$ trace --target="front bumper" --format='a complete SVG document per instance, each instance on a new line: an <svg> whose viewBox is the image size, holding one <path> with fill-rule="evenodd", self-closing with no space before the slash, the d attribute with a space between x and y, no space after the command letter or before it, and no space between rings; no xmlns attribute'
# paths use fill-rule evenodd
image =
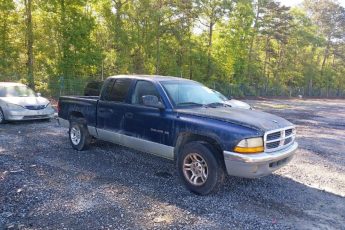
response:
<svg viewBox="0 0 345 230"><path fill-rule="evenodd" d="M50 107L40 110L30 110L26 109L16 110L8 110L5 112L5 116L6 120L10 121L27 120L46 119L53 118L55 112L53 108L48 108Z"/></svg>
<svg viewBox="0 0 345 230"><path fill-rule="evenodd" d="M254 154L241 154L233 152L224 151L224 159L227 172L229 175L242 177L247 178L256 178L265 176L270 174L274 171L282 167L291 161L298 147L298 143L294 142L293 144L288 147L275 152Z"/></svg>

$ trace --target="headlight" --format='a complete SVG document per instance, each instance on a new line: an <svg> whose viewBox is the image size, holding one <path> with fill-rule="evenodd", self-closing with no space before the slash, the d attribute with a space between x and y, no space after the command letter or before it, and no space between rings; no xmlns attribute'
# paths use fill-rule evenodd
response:
<svg viewBox="0 0 345 230"><path fill-rule="evenodd" d="M237 146L235 147L234 151L238 153L248 153L246 154L255 153L260 153L264 151L263 138L261 137L256 137L258 138L253 138L245 139L239 142Z"/></svg>
<svg viewBox="0 0 345 230"><path fill-rule="evenodd" d="M13 110L19 110L24 109L22 106L14 104L9 103L5 104L7 105L8 109Z"/></svg>

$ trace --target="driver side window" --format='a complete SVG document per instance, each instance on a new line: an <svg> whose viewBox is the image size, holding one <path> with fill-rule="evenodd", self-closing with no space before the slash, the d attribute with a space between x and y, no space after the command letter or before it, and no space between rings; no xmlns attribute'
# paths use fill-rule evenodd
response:
<svg viewBox="0 0 345 230"><path fill-rule="evenodd" d="M141 81L137 81L133 94L131 99L131 103L134 104L144 105L143 101L142 96L151 95L158 97L159 101L161 101L161 98L157 90L153 84L153 83L152 83L148 81L139 80Z"/></svg>

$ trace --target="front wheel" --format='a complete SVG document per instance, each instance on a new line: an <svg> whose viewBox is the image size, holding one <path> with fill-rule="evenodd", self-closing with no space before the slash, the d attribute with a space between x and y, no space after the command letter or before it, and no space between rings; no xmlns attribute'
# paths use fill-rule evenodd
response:
<svg viewBox="0 0 345 230"><path fill-rule="evenodd" d="M224 171L217 153L212 147L205 143L199 142L191 142L183 147L177 159L177 166L180 177L187 189L188 189L194 193L201 195L206 195L210 193L214 192L221 186L225 176Z"/></svg>
<svg viewBox="0 0 345 230"><path fill-rule="evenodd" d="M4 124L6 122L4 114L1 108L0 109L0 124Z"/></svg>
<svg viewBox="0 0 345 230"><path fill-rule="evenodd" d="M91 140L91 136L90 135L83 119L76 119L78 120L74 120L70 121L69 135L69 139L71 144L73 148L79 151L82 151L88 148L89 145Z"/></svg>

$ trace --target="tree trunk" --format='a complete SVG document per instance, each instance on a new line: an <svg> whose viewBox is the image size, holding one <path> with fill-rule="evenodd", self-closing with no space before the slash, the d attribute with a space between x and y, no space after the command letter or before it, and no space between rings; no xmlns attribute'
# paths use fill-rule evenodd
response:
<svg viewBox="0 0 345 230"><path fill-rule="evenodd" d="M271 37L267 36L266 41L265 51L264 68L263 67L264 76L266 77L265 86L265 93L267 97L267 94L269 80L269 73L266 74L267 64L267 63L269 59L269 54L268 49L270 38Z"/></svg>
<svg viewBox="0 0 345 230"><path fill-rule="evenodd" d="M327 59L329 55L329 51L331 42L331 40L329 36L328 40L324 55L323 61L322 63L320 75L322 79L324 73L324 69Z"/></svg>
<svg viewBox="0 0 345 230"><path fill-rule="evenodd" d="M310 77L308 87L308 96L312 96L313 92L313 73ZM312 50L312 52L310 56L310 64L313 64L313 59L315 55L316 50L315 46ZM319 58L318 56L318 62L316 63L319 63Z"/></svg>
<svg viewBox="0 0 345 230"><path fill-rule="evenodd" d="M192 51L192 44L191 37L191 33L189 33L189 79L192 80L193 76L193 66Z"/></svg>
<svg viewBox="0 0 345 230"><path fill-rule="evenodd" d="M34 72L34 59L33 48L34 38L33 34L32 15L32 0L25 0L26 18L27 47L27 72L28 82L29 86L33 89L35 89Z"/></svg>
<svg viewBox="0 0 345 230"><path fill-rule="evenodd" d="M249 79L249 82L253 82L251 70L251 65L252 55L254 44L255 36L257 32L258 27L258 23L260 8L260 4L258 0L257 6L257 10L253 28L254 28L253 34L251 38L250 46L248 54L247 63L247 79Z"/></svg>
<svg viewBox="0 0 345 230"><path fill-rule="evenodd" d="M68 72L68 64L67 66L68 61L67 59L69 55L68 54L68 49L69 49L67 41L66 22L66 17L65 0L60 0L61 13L60 18L60 25L62 38L61 43L62 50L61 55L62 55L61 59L62 65L62 76L64 80L64 85L62 90L63 94L65 90L69 91L71 85Z"/></svg>
<svg viewBox="0 0 345 230"><path fill-rule="evenodd" d="M158 18L157 27L156 44L156 68L155 73L158 75L160 72L160 29L161 23L161 19L160 17Z"/></svg>
<svg viewBox="0 0 345 230"><path fill-rule="evenodd" d="M207 79L209 79L211 77L212 73L211 67L212 63L211 57L212 49L212 45L213 39L212 41L213 35L213 31L214 23L211 19L210 25L209 23L209 28L208 45L208 51L207 68Z"/></svg>

